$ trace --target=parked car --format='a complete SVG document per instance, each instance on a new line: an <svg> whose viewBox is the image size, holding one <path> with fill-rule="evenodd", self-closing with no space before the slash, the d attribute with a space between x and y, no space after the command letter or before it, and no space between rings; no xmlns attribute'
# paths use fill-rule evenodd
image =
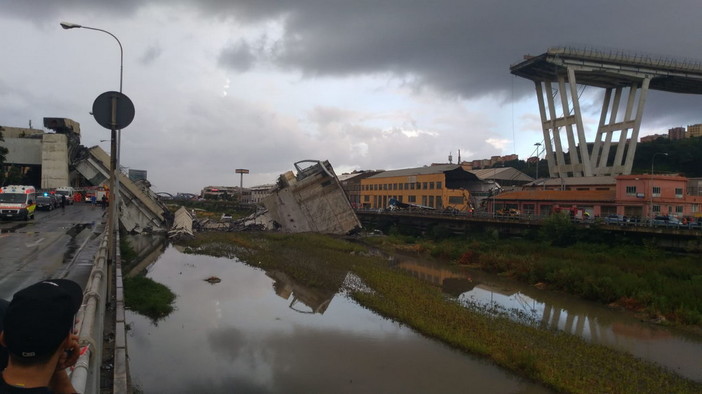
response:
<svg viewBox="0 0 702 394"><path fill-rule="evenodd" d="M664 227L679 228L683 226L680 220L674 217L670 216L657 216L652 219L651 224L654 227Z"/></svg>
<svg viewBox="0 0 702 394"><path fill-rule="evenodd" d="M682 222L682 226L690 229L694 229L698 230L702 229L702 218L689 217L685 217Z"/></svg>
<svg viewBox="0 0 702 394"><path fill-rule="evenodd" d="M607 224L626 225L624 224L628 223L628 219L626 216L614 214L610 214L604 218L604 222Z"/></svg>
<svg viewBox="0 0 702 394"><path fill-rule="evenodd" d="M220 220L225 222L233 220L231 214L227 213L223 213Z"/></svg>
<svg viewBox="0 0 702 394"><path fill-rule="evenodd" d="M36 198L36 209L43 210L51 211L55 208L54 201L50 195L37 195Z"/></svg>

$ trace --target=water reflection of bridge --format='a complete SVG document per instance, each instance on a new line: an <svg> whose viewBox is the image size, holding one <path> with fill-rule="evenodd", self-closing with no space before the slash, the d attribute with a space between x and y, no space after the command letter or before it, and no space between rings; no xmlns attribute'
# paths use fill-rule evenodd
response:
<svg viewBox="0 0 702 394"><path fill-rule="evenodd" d="M665 330L660 330L642 325L631 324L615 319L616 312L608 311L587 302L574 300L549 300L547 296L537 297L538 289L529 290L537 299L526 294L516 286L503 283L486 282L476 275L458 271L440 265L410 260L398 262L397 266L418 278L442 287L443 291L461 301L472 302L488 306L496 306L508 312L519 321L535 323L544 328L555 329L579 336L594 343L615 344L628 339L651 339L669 337L670 333ZM570 303L568 308L563 306Z"/></svg>

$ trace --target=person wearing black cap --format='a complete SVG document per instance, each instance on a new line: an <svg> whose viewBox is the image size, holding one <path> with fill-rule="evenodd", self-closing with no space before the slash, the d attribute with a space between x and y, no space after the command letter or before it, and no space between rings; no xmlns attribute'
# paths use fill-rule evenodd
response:
<svg viewBox="0 0 702 394"><path fill-rule="evenodd" d="M82 303L83 296L81 287L73 281L62 279L49 279L30 286L16 293L6 309L0 334L0 344L6 347L9 357L8 364L0 376L0 394L19 393L76 393L65 370L76 363L79 354L78 337L72 333L74 326L74 318Z"/></svg>

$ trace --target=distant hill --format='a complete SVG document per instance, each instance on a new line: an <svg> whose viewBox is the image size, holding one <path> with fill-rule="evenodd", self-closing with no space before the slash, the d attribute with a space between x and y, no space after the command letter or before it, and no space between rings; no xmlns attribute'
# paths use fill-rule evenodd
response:
<svg viewBox="0 0 702 394"><path fill-rule="evenodd" d="M650 173L652 164L654 164L654 173L678 173L689 178L702 177L702 137L694 137L677 140L669 140L664 138L660 138L652 142L638 143L632 169L632 173L637 174ZM655 156L655 163L653 156L657 153L662 153ZM667 152L667 156L661 154Z"/></svg>

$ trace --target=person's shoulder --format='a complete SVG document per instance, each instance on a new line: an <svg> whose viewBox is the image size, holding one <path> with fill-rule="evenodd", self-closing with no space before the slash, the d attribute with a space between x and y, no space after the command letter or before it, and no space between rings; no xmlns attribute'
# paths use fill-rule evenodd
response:
<svg viewBox="0 0 702 394"><path fill-rule="evenodd" d="M0 394L53 394L54 392L47 387L33 388L24 388L10 385L6 383L0 373Z"/></svg>

